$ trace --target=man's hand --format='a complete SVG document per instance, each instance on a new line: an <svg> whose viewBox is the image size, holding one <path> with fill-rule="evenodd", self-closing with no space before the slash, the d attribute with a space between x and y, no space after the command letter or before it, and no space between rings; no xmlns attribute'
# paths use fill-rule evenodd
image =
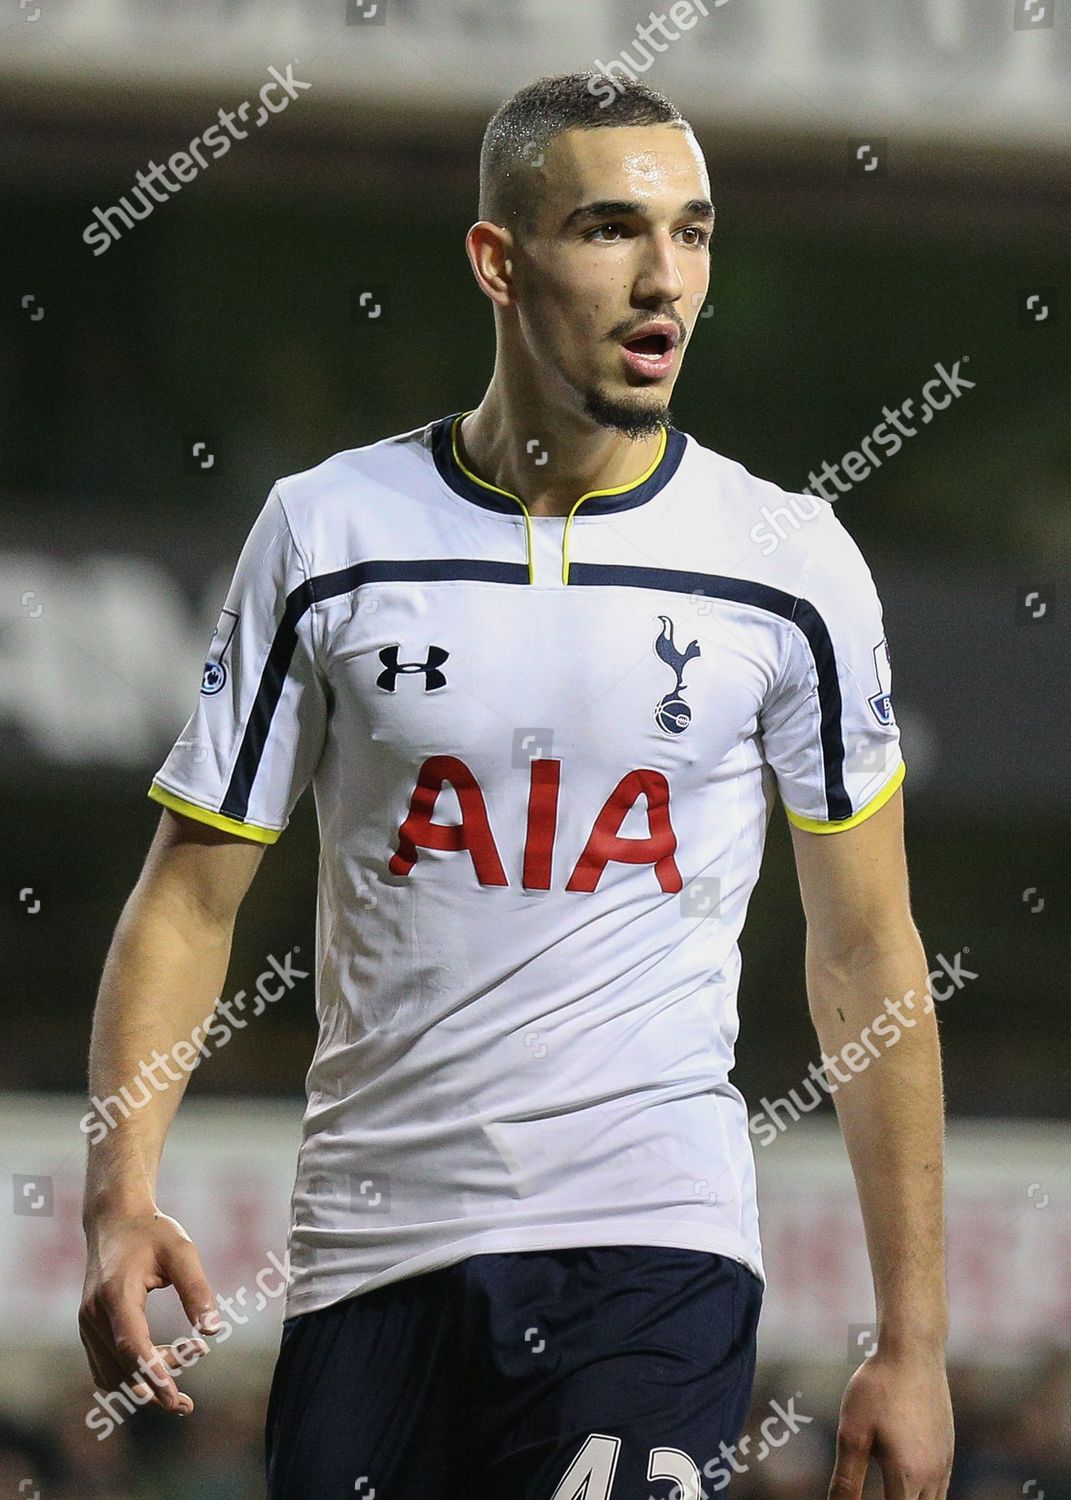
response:
<svg viewBox="0 0 1071 1500"><path fill-rule="evenodd" d="M144 1073L145 1059L171 1056L179 1040L189 1043L210 1015L224 984L235 915L259 864L263 847L165 809L139 880L125 906L109 950L93 1020L88 1089L94 1101L115 1098ZM184 1070L128 1108L101 1133L90 1111L83 1219L88 1248L86 1279L79 1314L80 1333L98 1389L110 1392L132 1379L134 1394L180 1415L193 1410L192 1400L177 1390L176 1375L208 1346L193 1338L168 1347L153 1344L144 1312L148 1291L174 1284L196 1334L217 1332L220 1316L196 1251L182 1226L155 1208L156 1175L167 1133L190 1075Z"/></svg>
<svg viewBox="0 0 1071 1500"><path fill-rule="evenodd" d="M883 1479L884 1500L945 1500L952 1465L954 1438L952 1409L943 1355L893 1357L878 1350L858 1368L849 1382L840 1409L835 1467L827 1500L860 1500L870 1457L878 1463Z"/></svg>
<svg viewBox="0 0 1071 1500"><path fill-rule="evenodd" d="M220 1322L215 1300L192 1241L179 1223L149 1206L134 1213L105 1212L87 1222L88 1267L79 1316L80 1334L98 1390L109 1391L124 1385L134 1395L182 1416L193 1410L192 1398L178 1390L176 1379L209 1348L203 1339L184 1339L172 1345L155 1345L151 1339L145 1311L148 1291L173 1284L196 1333L218 1333Z"/></svg>

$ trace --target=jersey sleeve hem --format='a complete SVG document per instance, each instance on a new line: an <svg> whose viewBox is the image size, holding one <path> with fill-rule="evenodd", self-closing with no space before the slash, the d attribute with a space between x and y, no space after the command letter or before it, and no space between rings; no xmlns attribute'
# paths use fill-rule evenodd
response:
<svg viewBox="0 0 1071 1500"><path fill-rule="evenodd" d="M267 829L254 824L242 822L205 808L169 792L154 781L151 785L147 794L149 798L176 812L211 826L261 844L274 844L283 830Z"/></svg>
<svg viewBox="0 0 1071 1500"><path fill-rule="evenodd" d="M881 790L853 816L847 819L832 821L807 818L793 812L786 805L785 812L790 823L811 833L826 834L846 831L860 824L880 809L894 794L903 781L906 773L906 765L902 758L891 778Z"/></svg>

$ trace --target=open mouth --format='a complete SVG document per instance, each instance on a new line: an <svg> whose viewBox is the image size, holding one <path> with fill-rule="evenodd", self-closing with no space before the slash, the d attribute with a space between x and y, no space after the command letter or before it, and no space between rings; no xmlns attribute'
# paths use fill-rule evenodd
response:
<svg viewBox="0 0 1071 1500"><path fill-rule="evenodd" d="M672 374L675 366L675 354L679 339L677 327L666 323L653 326L649 325L639 333L620 343L625 362L633 374L644 380L664 380Z"/></svg>
<svg viewBox="0 0 1071 1500"><path fill-rule="evenodd" d="M653 333L625 341L624 347L633 353L655 359L661 359L672 350L673 344L669 336L664 333Z"/></svg>

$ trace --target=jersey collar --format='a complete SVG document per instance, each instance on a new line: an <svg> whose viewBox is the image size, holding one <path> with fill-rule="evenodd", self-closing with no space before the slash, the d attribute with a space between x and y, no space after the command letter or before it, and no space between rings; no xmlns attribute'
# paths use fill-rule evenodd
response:
<svg viewBox="0 0 1071 1500"><path fill-rule="evenodd" d="M481 479L464 465L457 446L456 427L467 412L458 412L432 424L431 447L437 470L451 490L481 507L513 516L526 509L520 497ZM674 475L683 457L687 440L684 432L670 426L663 428L664 440L651 467L639 480L624 486L587 492L572 508L575 513L583 504L583 516L601 515L629 509L645 503L659 493Z"/></svg>

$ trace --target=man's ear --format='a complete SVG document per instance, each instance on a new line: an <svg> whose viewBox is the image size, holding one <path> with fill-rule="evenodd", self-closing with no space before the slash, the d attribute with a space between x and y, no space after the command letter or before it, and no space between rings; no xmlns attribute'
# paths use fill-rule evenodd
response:
<svg viewBox="0 0 1071 1500"><path fill-rule="evenodd" d="M466 250L477 282L483 292L498 306L505 307L512 301L513 269L516 244L514 236L509 229L486 220L479 220L471 227L466 236Z"/></svg>

